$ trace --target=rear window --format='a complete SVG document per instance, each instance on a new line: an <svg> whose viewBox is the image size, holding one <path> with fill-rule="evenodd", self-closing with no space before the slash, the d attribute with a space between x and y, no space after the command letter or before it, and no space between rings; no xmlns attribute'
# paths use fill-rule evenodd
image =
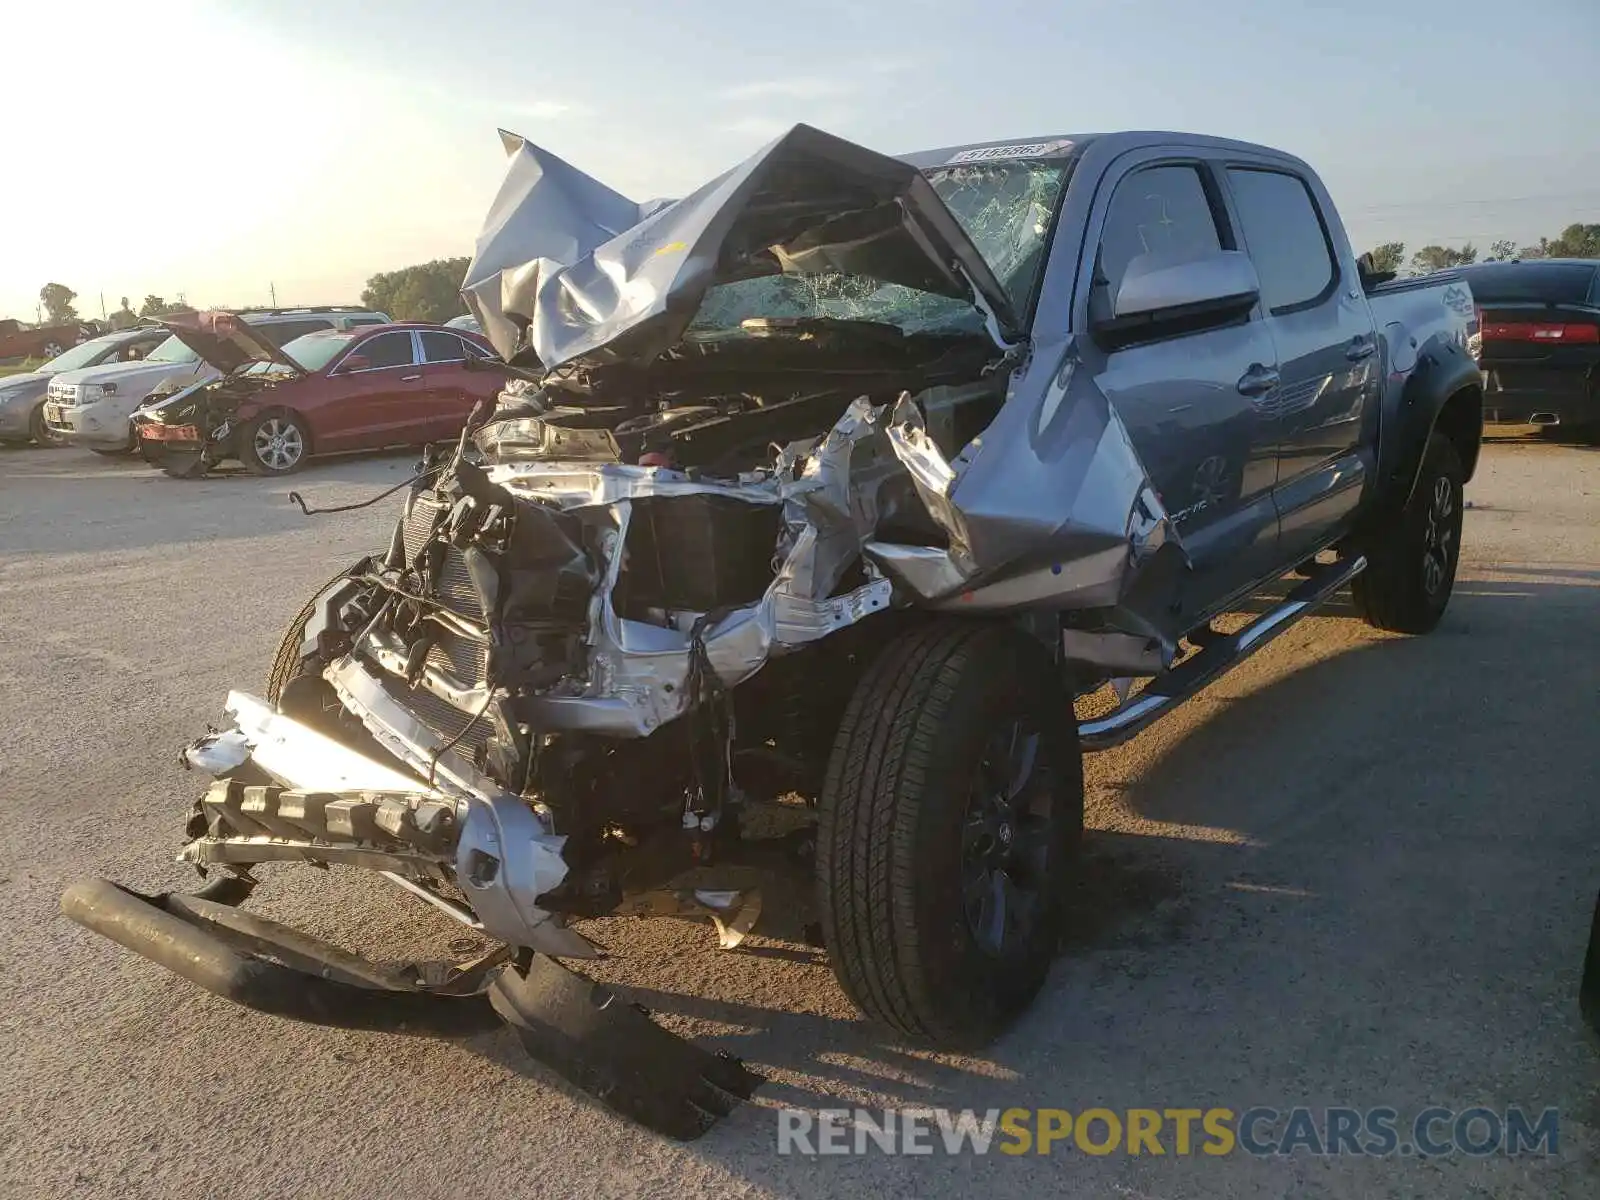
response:
<svg viewBox="0 0 1600 1200"><path fill-rule="evenodd" d="M464 344L461 339L453 335L430 331L424 331L421 335L425 361L431 363L464 361L465 356Z"/></svg>
<svg viewBox="0 0 1600 1200"><path fill-rule="evenodd" d="M263 323L255 327L261 331L262 335L274 344L281 347L292 341L309 333L331 329L332 322L321 319L298 320Z"/></svg>
<svg viewBox="0 0 1600 1200"><path fill-rule="evenodd" d="M1596 268L1582 264L1489 264L1468 269L1465 274L1475 300L1481 305L1499 303L1507 304L1526 303L1585 304L1596 279Z"/></svg>
<svg viewBox="0 0 1600 1200"><path fill-rule="evenodd" d="M1275 314L1317 301L1333 288L1337 271L1328 237L1314 201L1303 180L1289 173L1230 167L1228 174L1251 259L1260 278L1264 305Z"/></svg>

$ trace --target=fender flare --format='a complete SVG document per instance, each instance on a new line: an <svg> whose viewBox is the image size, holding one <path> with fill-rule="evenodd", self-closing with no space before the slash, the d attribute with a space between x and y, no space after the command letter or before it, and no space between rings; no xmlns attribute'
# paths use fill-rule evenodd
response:
<svg viewBox="0 0 1600 1200"><path fill-rule="evenodd" d="M1477 364L1457 342L1437 336L1416 351L1416 364L1384 407L1379 434L1378 461L1378 494L1369 509L1370 519L1381 520L1407 502L1416 484L1427 443L1449 407L1452 436L1471 446L1470 453L1462 453L1467 480L1472 478L1476 468L1483 423L1482 381Z"/></svg>

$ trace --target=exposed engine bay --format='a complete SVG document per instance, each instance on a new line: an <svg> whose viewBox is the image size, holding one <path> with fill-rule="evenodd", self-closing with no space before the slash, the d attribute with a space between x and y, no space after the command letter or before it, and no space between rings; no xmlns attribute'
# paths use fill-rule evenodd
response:
<svg viewBox="0 0 1600 1200"><path fill-rule="evenodd" d="M881 633L851 636L869 616L886 623L905 602L866 544L875 538L942 553L950 534L933 519L895 450L895 442L961 445L990 418L1002 400L993 347L933 344L923 365L833 371L833 387L725 396L704 385L718 373L696 357L656 368L671 392L627 403L608 369L507 393L493 416L427 468L409 494L387 554L353 570L310 638L301 670L276 699L284 714L317 720L334 710L363 737L381 724L344 681L359 671L418 722L460 778L525 799L561 844L569 878L539 895L540 908L579 916L614 911L628 892L715 857L718 844L738 838L740 805L789 793L815 796L838 714ZM826 436L772 443L822 414L836 418ZM440 784L439 761L413 754L411 765ZM851 385L886 389L849 397ZM894 385L919 384L918 399Z"/></svg>

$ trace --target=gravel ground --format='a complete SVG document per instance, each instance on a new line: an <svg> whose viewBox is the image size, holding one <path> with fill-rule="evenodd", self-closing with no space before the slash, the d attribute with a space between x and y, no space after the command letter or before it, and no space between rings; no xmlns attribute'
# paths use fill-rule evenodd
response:
<svg viewBox="0 0 1600 1200"><path fill-rule="evenodd" d="M151 888L185 882L170 859L199 780L179 769L176 750L213 720L229 687L259 689L282 628L308 594L354 556L385 543L395 505L308 521L286 502L288 483L237 476L189 484L75 451L0 451L0 897L12 924L0 947L0 1191L24 1197L534 1196L1087 1195L1110 1196L1594 1196L1600 1193L1598 1058L1580 1031L1574 1001L1588 916L1600 878L1594 784L1600 776L1595 649L1600 643L1600 451L1514 440L1492 444L1469 494L1463 573L1452 608L1435 636L1413 640L1372 633L1339 601L1127 746L1088 759L1090 853L1081 927L1032 1014L986 1055L958 1058L899 1045L858 1020L816 953L758 937L748 952L718 953L704 927L602 921L593 932L619 955L604 964L667 1023L746 1057L772 1081L698 1144L669 1145L601 1111L529 1065L505 1031L455 1041L308 1028L231 1007L60 918L55 902L67 883L96 874ZM1559 1156L1468 1158L1046 1156L797 1158L775 1154L775 1106L1289 1107L1561 1109ZM444 918L360 873L280 868L252 903L267 914L398 957L460 941ZM325 503L356 501L406 477L409 460L379 457L314 466L292 484Z"/></svg>

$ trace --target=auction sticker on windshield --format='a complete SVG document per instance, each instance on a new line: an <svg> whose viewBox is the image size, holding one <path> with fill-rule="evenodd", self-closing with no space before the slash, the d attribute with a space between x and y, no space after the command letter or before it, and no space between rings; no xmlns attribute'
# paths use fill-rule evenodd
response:
<svg viewBox="0 0 1600 1200"><path fill-rule="evenodd" d="M1073 143L1067 139L1057 139L1049 141L1034 143L995 145L969 148L956 153L946 162L949 164L1017 158L1040 157L1057 154L1072 147Z"/></svg>

